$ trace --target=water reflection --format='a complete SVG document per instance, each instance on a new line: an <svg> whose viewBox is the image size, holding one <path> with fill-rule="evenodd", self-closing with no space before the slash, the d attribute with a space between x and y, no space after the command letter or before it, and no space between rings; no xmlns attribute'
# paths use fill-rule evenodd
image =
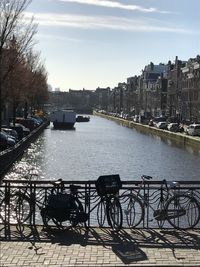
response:
<svg viewBox="0 0 200 267"><path fill-rule="evenodd" d="M14 163L12 169L6 174L4 178L7 179L15 179L17 180L22 178L27 179L29 178L29 175L34 173L37 175L33 175L32 179L41 179L42 177L42 169L40 164L42 161L43 154L45 153L44 148L45 136L43 135L39 137L40 138L30 145L30 146L25 152L21 159Z"/></svg>
<svg viewBox="0 0 200 267"><path fill-rule="evenodd" d="M56 179L61 178L67 180L96 180L100 175L113 174L119 173L122 180L138 180L142 174L147 174L153 176L157 180L165 178L171 180L199 180L200 164L199 151L188 147L185 148L179 144L170 140L150 134L146 134L142 133L137 130L128 128L120 125L115 122L98 117L92 116L90 122L86 123L76 123L76 131L53 130L52 126L45 130L35 143L31 144L30 148L25 152L21 160L15 163L11 171L6 176L6 178L15 177L16 179L22 175L26 175L30 168L34 168L38 171L40 179Z"/></svg>
<svg viewBox="0 0 200 267"><path fill-rule="evenodd" d="M165 143L170 146L179 148L183 150L183 151L187 150L186 151L197 156L200 156L200 148L198 147L186 145L183 144L183 141L176 139L169 139L165 137L156 135L151 132L148 133L138 129L135 130L140 133L151 137L157 139L155 140L162 141L164 143Z"/></svg>

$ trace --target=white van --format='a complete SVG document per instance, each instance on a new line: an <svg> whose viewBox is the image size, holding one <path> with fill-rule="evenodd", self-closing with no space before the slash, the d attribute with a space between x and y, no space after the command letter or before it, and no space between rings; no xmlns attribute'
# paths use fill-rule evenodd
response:
<svg viewBox="0 0 200 267"><path fill-rule="evenodd" d="M137 123L140 123L141 122L141 118L140 115L136 115L133 117L133 121Z"/></svg>
<svg viewBox="0 0 200 267"><path fill-rule="evenodd" d="M186 131L187 134L189 135L196 136L194 135L199 136L200 136L200 124L193 124L189 125Z"/></svg>

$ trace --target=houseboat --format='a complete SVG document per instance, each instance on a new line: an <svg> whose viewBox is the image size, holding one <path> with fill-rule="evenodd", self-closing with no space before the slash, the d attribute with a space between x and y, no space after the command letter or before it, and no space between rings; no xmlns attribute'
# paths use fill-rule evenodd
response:
<svg viewBox="0 0 200 267"><path fill-rule="evenodd" d="M51 122L53 123L54 129L73 129L76 121L76 113L72 110L59 110L52 112L51 117Z"/></svg>

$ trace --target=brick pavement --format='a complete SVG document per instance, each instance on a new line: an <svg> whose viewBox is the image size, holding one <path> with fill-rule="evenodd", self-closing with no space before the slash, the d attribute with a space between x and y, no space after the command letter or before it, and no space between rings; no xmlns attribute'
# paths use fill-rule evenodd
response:
<svg viewBox="0 0 200 267"><path fill-rule="evenodd" d="M87 231L81 228L65 231L56 231L49 235L44 232L40 226L33 229L26 228L22 231L18 231L12 227L6 230L3 227L0 232L1 236L0 243L0 266L4 266L8 267L15 266L82 266L157 266L200 266L200 230L182 232L178 231L166 230L162 231L153 229L149 230L123 230L117 234L112 232L108 229L91 228Z"/></svg>

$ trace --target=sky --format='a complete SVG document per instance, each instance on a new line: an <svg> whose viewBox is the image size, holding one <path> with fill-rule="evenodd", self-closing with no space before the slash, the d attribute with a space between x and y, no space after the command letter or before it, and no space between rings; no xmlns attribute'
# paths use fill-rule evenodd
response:
<svg viewBox="0 0 200 267"><path fill-rule="evenodd" d="M200 5L200 0L84 0L33 0L26 11L26 16L34 15L35 22L38 23L38 29L35 38L37 42L34 49L41 52L41 58L44 62L48 75L48 82L53 88L58 88L62 91L87 89L88 90L95 90L97 87L104 88L108 87L113 88L120 82L126 82L127 78L136 75L141 75L144 66L152 62L155 64L166 63L170 60L174 62L176 55L181 60L186 60L196 57L200 52L200 19L199 15Z"/></svg>

